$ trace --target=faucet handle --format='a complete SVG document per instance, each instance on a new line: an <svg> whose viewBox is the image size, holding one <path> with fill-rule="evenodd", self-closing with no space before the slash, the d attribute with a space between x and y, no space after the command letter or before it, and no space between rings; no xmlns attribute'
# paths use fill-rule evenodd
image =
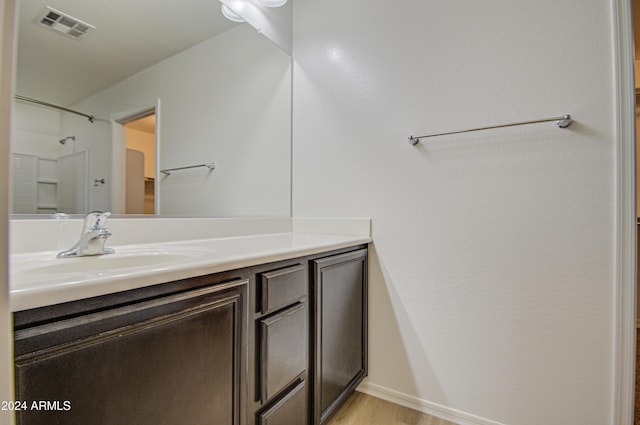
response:
<svg viewBox="0 0 640 425"><path fill-rule="evenodd" d="M57 258L61 258L110 254L114 253L113 249L104 247L106 239L112 235L111 231L104 227L107 217L112 214L109 212L94 211L85 215L84 220L84 224L82 232L78 241L73 247L68 250L58 253Z"/></svg>
<svg viewBox="0 0 640 425"><path fill-rule="evenodd" d="M83 233L94 230L103 229L108 216L112 215L110 212L94 211L85 215L84 220L84 226Z"/></svg>

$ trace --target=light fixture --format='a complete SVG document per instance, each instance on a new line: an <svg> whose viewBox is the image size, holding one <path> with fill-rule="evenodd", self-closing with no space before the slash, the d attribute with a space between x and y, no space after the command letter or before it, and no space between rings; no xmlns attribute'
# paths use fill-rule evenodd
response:
<svg viewBox="0 0 640 425"><path fill-rule="evenodd" d="M280 7L286 4L288 0L255 0L261 5L267 7Z"/></svg>
<svg viewBox="0 0 640 425"><path fill-rule="evenodd" d="M223 4L222 3L221 10L222 14L228 19L234 22L242 23L246 21L231 9L227 6Z"/></svg>

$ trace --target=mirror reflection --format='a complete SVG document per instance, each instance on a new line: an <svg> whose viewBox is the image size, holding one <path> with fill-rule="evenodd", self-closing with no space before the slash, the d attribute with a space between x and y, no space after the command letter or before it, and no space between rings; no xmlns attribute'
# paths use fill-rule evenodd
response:
<svg viewBox="0 0 640 425"><path fill-rule="evenodd" d="M14 103L12 148L13 212L17 214L84 213L93 210L138 214L182 214L219 217L290 216L291 57L247 24L232 23L220 14L220 2L199 0L175 2L146 0L111 0L107 3L82 0L20 1L16 94ZM74 112L36 103L32 100L62 107Z"/></svg>

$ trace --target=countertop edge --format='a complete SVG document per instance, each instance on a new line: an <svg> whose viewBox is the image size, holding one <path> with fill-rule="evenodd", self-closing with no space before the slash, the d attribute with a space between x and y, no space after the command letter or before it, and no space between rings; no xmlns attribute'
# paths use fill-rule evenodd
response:
<svg viewBox="0 0 640 425"><path fill-rule="evenodd" d="M309 239L319 239L315 243L308 242L266 250L262 249L252 250L250 246L254 237L248 237L211 239L212 245L225 239L236 242L242 240L247 243L247 249L240 255L221 255L208 261L186 266L156 271L137 270L131 273L113 276L103 279L88 279L67 283L59 283L43 287L10 289L9 296L10 310L14 312L120 292L172 281L227 271L295 258L369 243L373 240L369 236L348 235L305 234ZM264 238L270 235L259 235L254 238ZM305 235L294 234L299 238ZM206 243L206 240L201 240L200 243Z"/></svg>

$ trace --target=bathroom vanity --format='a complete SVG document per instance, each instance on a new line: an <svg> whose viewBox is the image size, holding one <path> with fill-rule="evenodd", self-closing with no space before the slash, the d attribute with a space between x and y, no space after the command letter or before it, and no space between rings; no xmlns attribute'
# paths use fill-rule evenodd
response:
<svg viewBox="0 0 640 425"><path fill-rule="evenodd" d="M168 270L166 275L173 278L158 282L160 273L138 276L145 283L129 289L20 310L14 313L16 400L27 402L27 408L15 411L19 425L52 424L126 424L315 425L323 423L367 375L367 244L368 238L343 238L341 243L289 248L279 253L271 248L266 256L251 255L249 249L243 259L233 256L215 263L199 260L196 272L183 270L184 278L174 279L180 273ZM44 401L42 409L32 408L33 401ZM265 238L253 241L265 251Z"/></svg>

